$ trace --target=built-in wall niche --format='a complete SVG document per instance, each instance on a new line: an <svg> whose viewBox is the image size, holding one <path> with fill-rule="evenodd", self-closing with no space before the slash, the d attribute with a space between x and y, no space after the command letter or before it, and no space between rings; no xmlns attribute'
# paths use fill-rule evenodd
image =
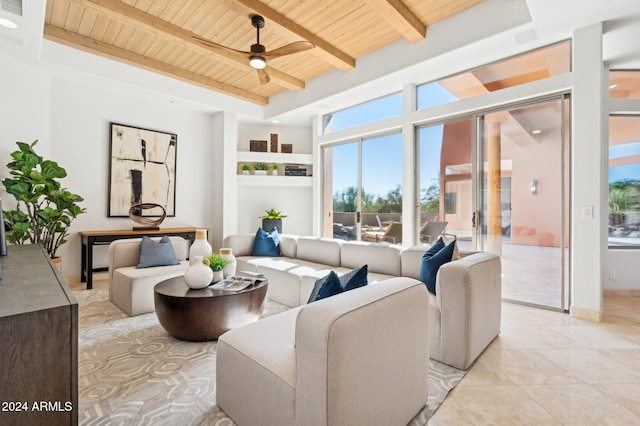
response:
<svg viewBox="0 0 640 426"><path fill-rule="evenodd" d="M278 163L256 162L238 162L237 167L237 174L240 175L271 176L287 176L310 177L313 175L313 168L311 164L295 163Z"/></svg>
<svg viewBox="0 0 640 426"><path fill-rule="evenodd" d="M237 184L242 185L268 185L311 186L313 170L311 129L307 127L279 127L255 125L243 125L239 127L237 149L236 166ZM275 168L277 174L273 173Z"/></svg>
<svg viewBox="0 0 640 426"><path fill-rule="evenodd" d="M270 133L269 139L251 139L249 142L249 152L256 152L285 153L289 154L293 153L293 143L288 143L280 142L279 133Z"/></svg>
<svg viewBox="0 0 640 426"><path fill-rule="evenodd" d="M289 154L254 152L238 152L237 159L237 168L236 172L239 184L310 185L313 173L312 160L311 154ZM273 173L275 169L278 173Z"/></svg>

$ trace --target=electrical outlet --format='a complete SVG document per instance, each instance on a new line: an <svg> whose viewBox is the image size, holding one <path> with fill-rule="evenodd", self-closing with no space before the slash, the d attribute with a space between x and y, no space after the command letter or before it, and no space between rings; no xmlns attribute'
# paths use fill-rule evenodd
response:
<svg viewBox="0 0 640 426"><path fill-rule="evenodd" d="M612 281L614 281L616 278L616 274L615 270L610 270L609 276L609 280Z"/></svg>

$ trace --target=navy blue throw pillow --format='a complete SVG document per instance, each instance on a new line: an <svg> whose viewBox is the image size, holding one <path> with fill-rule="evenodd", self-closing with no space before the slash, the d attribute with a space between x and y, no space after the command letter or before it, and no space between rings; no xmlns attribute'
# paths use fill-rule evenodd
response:
<svg viewBox="0 0 640 426"><path fill-rule="evenodd" d="M430 249L423 255L420 267L419 279L426 285L429 292L436 295L436 278L439 268L446 263L450 262L452 259L455 246L455 240L446 246L444 244L441 239L437 240L442 243L443 248L434 253Z"/></svg>
<svg viewBox="0 0 640 426"><path fill-rule="evenodd" d="M279 238L277 230L275 227L268 233L260 227L258 229L254 240L252 252L252 256L270 256L275 257L280 256Z"/></svg>
<svg viewBox="0 0 640 426"><path fill-rule="evenodd" d="M345 291L351 290L359 287L366 286L368 283L367 274L368 276L368 264L345 274L340 277L340 281Z"/></svg>
<svg viewBox="0 0 640 426"><path fill-rule="evenodd" d="M136 268L145 268L157 266L177 265L179 263L177 259L170 239L165 235L158 241L153 240L147 236L143 236L140 245L140 253L139 262Z"/></svg>
<svg viewBox="0 0 640 426"><path fill-rule="evenodd" d="M425 252L424 256L430 257L434 255L440 251L441 249L445 247L445 244L442 238L440 236L434 244L432 244L430 248Z"/></svg>
<svg viewBox="0 0 640 426"><path fill-rule="evenodd" d="M367 275L368 273L368 265L364 265L339 277L333 270L328 275L317 280L313 290L308 301L308 303L328 297L360 287L368 285Z"/></svg>
<svg viewBox="0 0 640 426"><path fill-rule="evenodd" d="M337 274L332 270L327 276L322 279L323 283L318 292L317 296L315 300L318 300L338 294L343 292L344 290Z"/></svg>

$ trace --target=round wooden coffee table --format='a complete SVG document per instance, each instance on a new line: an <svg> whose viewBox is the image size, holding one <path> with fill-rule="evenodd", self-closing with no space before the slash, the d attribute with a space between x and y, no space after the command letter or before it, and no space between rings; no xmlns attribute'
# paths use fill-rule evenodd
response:
<svg viewBox="0 0 640 426"><path fill-rule="evenodd" d="M186 284L183 276L165 280L157 284L154 289L155 310L160 323L167 332L178 339L189 341L204 341L217 340L220 335L229 330L249 323L258 320L263 311L265 303L268 281L266 276L262 281L243 290L237 292L211 289L210 287L204 289L192 290Z"/></svg>

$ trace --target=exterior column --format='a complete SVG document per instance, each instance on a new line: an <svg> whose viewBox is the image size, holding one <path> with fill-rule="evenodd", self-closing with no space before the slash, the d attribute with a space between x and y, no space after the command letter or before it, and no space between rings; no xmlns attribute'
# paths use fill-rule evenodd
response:
<svg viewBox="0 0 640 426"><path fill-rule="evenodd" d="M491 122L489 129L488 164L488 186L487 209L488 218L487 225L488 251L501 256L502 237L501 216L501 198L500 194L501 180L501 163L500 159L501 153L501 127L499 122Z"/></svg>

